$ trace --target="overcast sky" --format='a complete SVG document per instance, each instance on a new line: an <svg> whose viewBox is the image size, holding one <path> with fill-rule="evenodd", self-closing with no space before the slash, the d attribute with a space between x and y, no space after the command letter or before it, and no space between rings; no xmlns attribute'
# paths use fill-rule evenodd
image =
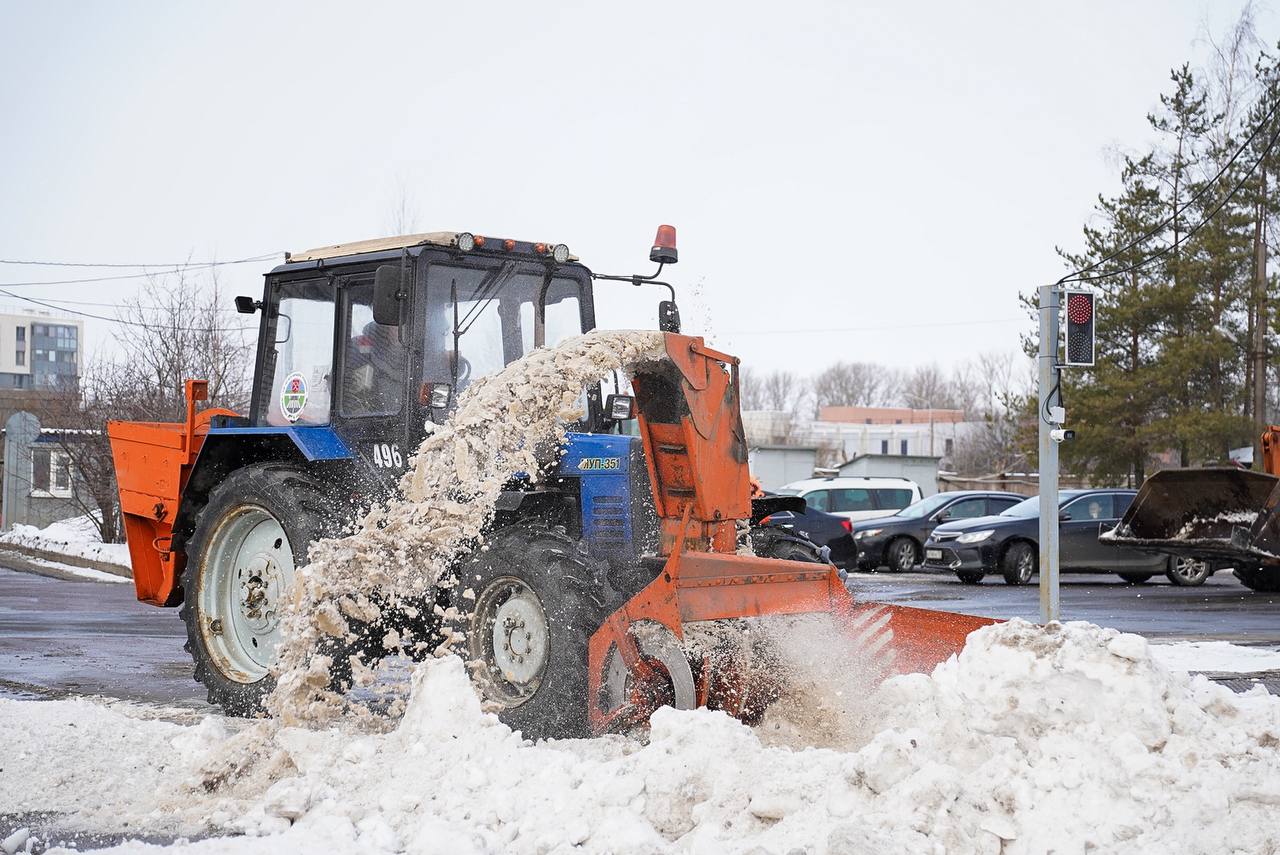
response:
<svg viewBox="0 0 1280 855"><path fill-rule="evenodd" d="M1141 145L1150 138L1145 122L1174 65L1205 58L1204 32L1228 27L1241 4L1192 0L925 3L796 1L785 3L124 3L0 2L0 258L100 262L160 262L243 257L391 234L402 194L418 230L454 230L566 243L596 272L648 272L647 251L659 222L679 228L681 263L672 270L687 325L757 367L813 371L836 359L946 365L983 350L1013 350L1025 330L1016 295L1061 272L1054 244L1075 246L1096 195L1117 186L1108 147ZM596 294L600 326L654 326L658 292L600 283ZM127 282L14 288L33 297L112 302L138 287ZM267 263L223 268L230 293L258 293ZM0 265L0 283L100 273ZM1276 43L1276 17L1264 6L1257 17L1262 40ZM108 347L110 325L88 320L90 346Z"/></svg>

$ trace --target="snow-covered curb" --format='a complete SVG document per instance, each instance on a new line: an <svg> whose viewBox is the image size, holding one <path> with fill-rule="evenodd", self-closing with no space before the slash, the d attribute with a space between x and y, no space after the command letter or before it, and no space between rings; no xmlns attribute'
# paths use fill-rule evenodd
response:
<svg viewBox="0 0 1280 855"><path fill-rule="evenodd" d="M41 562L54 564L71 571L83 570L92 572L78 574L83 578L97 578L97 574L132 579L132 573L127 544L103 544L100 540L94 523L85 516L56 522L42 529L26 525L16 525L12 531L0 535L0 556L22 569L40 572L38 567Z"/></svg>

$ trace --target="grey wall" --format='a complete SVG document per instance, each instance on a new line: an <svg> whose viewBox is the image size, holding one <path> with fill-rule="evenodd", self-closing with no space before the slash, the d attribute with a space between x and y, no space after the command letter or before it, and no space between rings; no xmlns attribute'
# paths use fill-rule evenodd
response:
<svg viewBox="0 0 1280 855"><path fill-rule="evenodd" d="M36 416L27 412L17 412L10 416L5 425L4 464L2 489L3 505L0 509L0 529L10 531L16 523L43 527L55 521L79 515L82 511L73 499L31 495L32 477L32 446L40 435L40 423ZM49 444L51 450L57 445Z"/></svg>
<svg viewBox="0 0 1280 855"><path fill-rule="evenodd" d="M840 467L840 476L894 477L905 477L915 482L920 488L922 497L928 497L937 493L938 465L938 458L919 456L881 455L872 454L860 456Z"/></svg>
<svg viewBox="0 0 1280 855"><path fill-rule="evenodd" d="M749 449L749 463L751 472L761 483L765 490L775 490L788 483L812 477L816 459L816 449L805 448L758 447Z"/></svg>

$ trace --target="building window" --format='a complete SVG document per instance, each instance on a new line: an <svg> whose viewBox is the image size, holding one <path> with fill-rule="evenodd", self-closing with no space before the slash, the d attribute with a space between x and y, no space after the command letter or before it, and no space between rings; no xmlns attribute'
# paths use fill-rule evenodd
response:
<svg viewBox="0 0 1280 855"><path fill-rule="evenodd" d="M16 329L16 342L25 342L26 338L26 328L23 326L18 326Z"/></svg>
<svg viewBox="0 0 1280 855"><path fill-rule="evenodd" d="M882 440L881 442L880 453L887 455L889 452L889 440Z"/></svg>
<svg viewBox="0 0 1280 855"><path fill-rule="evenodd" d="M944 454L947 456L952 456L954 449L954 439L950 438L946 438L944 442Z"/></svg>
<svg viewBox="0 0 1280 855"><path fill-rule="evenodd" d="M72 497L70 466L70 459L64 452L52 449L41 449L37 448L32 450L32 496L47 497L68 498Z"/></svg>
<svg viewBox="0 0 1280 855"><path fill-rule="evenodd" d="M15 364L18 366L25 366L25 358L26 354L25 350L17 350L15 354Z"/></svg>
<svg viewBox="0 0 1280 855"><path fill-rule="evenodd" d="M33 334L38 336L43 335L47 335L48 333L46 325L38 324L33 326Z"/></svg>
<svg viewBox="0 0 1280 855"><path fill-rule="evenodd" d="M904 456L908 454L908 440L903 439L900 443L900 454Z"/></svg>

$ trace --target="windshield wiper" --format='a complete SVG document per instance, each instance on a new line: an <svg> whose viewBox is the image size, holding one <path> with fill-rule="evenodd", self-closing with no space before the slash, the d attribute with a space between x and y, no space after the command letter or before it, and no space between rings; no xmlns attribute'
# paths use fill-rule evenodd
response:
<svg viewBox="0 0 1280 855"><path fill-rule="evenodd" d="M455 336L460 336L465 334L488 306L516 273L516 262L509 261L489 273L482 281L472 296L476 302L463 318L455 323ZM456 288L454 298L456 318Z"/></svg>

